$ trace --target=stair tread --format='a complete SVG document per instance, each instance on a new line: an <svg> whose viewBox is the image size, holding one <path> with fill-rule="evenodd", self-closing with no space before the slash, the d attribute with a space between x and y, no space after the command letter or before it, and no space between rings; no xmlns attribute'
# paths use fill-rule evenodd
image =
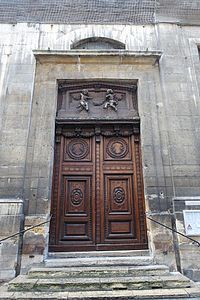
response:
<svg viewBox="0 0 200 300"><path fill-rule="evenodd" d="M152 264L153 260L154 259L150 256L135 256L131 257L87 257L79 258L81 257L75 258L49 258L45 260L45 266L50 267L55 267L64 266L62 267L69 266L94 265L115 265L147 265Z"/></svg>
<svg viewBox="0 0 200 300"><path fill-rule="evenodd" d="M48 255L49 258L74 258L93 257L106 257L104 256L111 257L117 257L135 256L148 256L150 255L149 250L123 250L119 251L99 251L81 252L50 252Z"/></svg>
<svg viewBox="0 0 200 300"><path fill-rule="evenodd" d="M54 284L62 283L60 284L67 283L88 283L88 282L92 283L103 282L101 283L116 282L134 282L151 281L149 282L158 281L177 281L190 282L190 280L181 274L180 273L172 274L167 275L156 276L150 276L126 277L125 276L121 277L99 278L92 277L88 277L82 278L83 277L69 278L50 278L46 279L42 278L30 278L26 275L20 275L14 279L10 282L10 285L15 284L24 284L31 283L35 284L40 283Z"/></svg>
<svg viewBox="0 0 200 300"><path fill-rule="evenodd" d="M85 271L100 270L108 270L107 266L86 266L80 267L76 266L78 267L33 267L29 272L29 274L33 272L58 272L63 271L67 272L76 271L82 271L87 270ZM169 270L169 268L165 265L146 265L144 266L110 266L109 269L110 271L115 270L145 270Z"/></svg>
<svg viewBox="0 0 200 300"><path fill-rule="evenodd" d="M90 277L103 277L107 278L110 277L129 276L136 277L134 276L152 275L150 276L159 275L166 275L170 273L168 267L160 265L161 266L153 265L147 265L145 266L109 266L109 268L106 266L93 266L71 267L59 267L55 268L51 267L44 267L32 268L28 273L28 278L39 278L37 277L46 278L52 278L83 277L81 278Z"/></svg>
<svg viewBox="0 0 200 300"><path fill-rule="evenodd" d="M74 292L15 292L4 292L0 294L0 299L38 299L36 300L44 299L48 300L49 299L67 299L69 300L86 299L90 300L91 299L95 300L102 299L118 300L133 299L133 298L138 299L169 299L173 300L182 299L190 299L200 297L200 288L192 287L190 288L167 289L145 290L135 290L113 291L90 291L80 292L82 291Z"/></svg>
<svg viewBox="0 0 200 300"><path fill-rule="evenodd" d="M69 260L67 261L73 260L71 261L78 260L106 260L104 259L111 260L116 260L120 259L127 260L131 259L136 260L140 259L141 260L152 260L152 256L115 256L117 257L109 256L96 256L92 257L83 257L67 258L63 257L59 258L54 258L50 257L45 260L57 260L55 261L63 260Z"/></svg>

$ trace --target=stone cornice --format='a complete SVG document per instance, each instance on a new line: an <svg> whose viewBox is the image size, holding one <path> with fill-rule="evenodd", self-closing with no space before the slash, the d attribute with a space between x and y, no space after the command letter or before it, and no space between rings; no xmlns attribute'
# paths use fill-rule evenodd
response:
<svg viewBox="0 0 200 300"><path fill-rule="evenodd" d="M33 50L33 53L36 59L39 63L52 63L59 64L57 63L80 64L123 64L140 64L154 65L158 62L162 55L162 51L139 51L117 50L79 50L81 51L73 50L66 51L56 50Z"/></svg>

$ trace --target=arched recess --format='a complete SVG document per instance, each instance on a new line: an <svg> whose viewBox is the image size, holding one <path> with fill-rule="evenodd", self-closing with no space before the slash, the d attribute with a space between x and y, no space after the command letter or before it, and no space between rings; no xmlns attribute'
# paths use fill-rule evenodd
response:
<svg viewBox="0 0 200 300"><path fill-rule="evenodd" d="M90 37L88 38L82 39L71 44L71 49L94 49L92 50L99 49L107 49L105 50L114 49L125 49L125 44L119 41L112 39L104 37Z"/></svg>
<svg viewBox="0 0 200 300"><path fill-rule="evenodd" d="M71 45L75 44L75 43L84 39L92 38L97 37L101 37L113 40L118 41L123 44L126 45L126 49L130 49L130 43L131 41L135 41L135 36L133 36L131 29L131 27L123 25L119 25L118 27L111 25L100 26L96 25L92 25L84 26L86 25L81 25L79 26L73 26L68 29L70 30L68 30L64 28L63 31L64 34L58 36L56 40L56 44L51 46L53 47L52 48L62 49L64 50L68 49L68 50L72 49Z"/></svg>

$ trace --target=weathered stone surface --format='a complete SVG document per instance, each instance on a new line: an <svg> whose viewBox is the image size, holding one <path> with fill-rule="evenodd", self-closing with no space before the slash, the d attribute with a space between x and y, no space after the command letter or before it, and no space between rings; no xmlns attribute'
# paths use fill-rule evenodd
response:
<svg viewBox="0 0 200 300"><path fill-rule="evenodd" d="M121 276L136 276L161 275L165 275L169 274L169 270L167 266L157 265L150 265L148 266L110 266L109 268L105 267L100 267L96 266L92 267L88 267L56 268L33 268L28 272L29 278L53 278L82 277L103 277L116 276L114 277Z"/></svg>
<svg viewBox="0 0 200 300"><path fill-rule="evenodd" d="M23 253L26 254L43 254L43 253L45 246L45 240L46 226L49 224L44 222L47 221L47 217L40 215L42 216L34 216L26 217L25 220L25 229L28 230L24 235L23 240ZM40 223L45 223L43 224Z"/></svg>
<svg viewBox="0 0 200 300"><path fill-rule="evenodd" d="M186 288L191 286L190 281L180 274L174 275L173 276L169 274L170 275L154 276L132 277L119 277L121 276L105 278L103 277L97 278L91 277L81 278L77 277L73 278L56 278L40 279L27 278L21 275L16 278L9 283L9 291L33 291L50 292L69 291L85 291L116 290L146 290L156 288L165 288L163 289L172 288Z"/></svg>
<svg viewBox="0 0 200 300"><path fill-rule="evenodd" d="M161 271L166 268L163 266L158 266L152 265L150 266L146 266L134 267L141 270L144 274L144 276L138 277L138 273L132 274L132 277L123 276L122 277L117 274L113 268L110 268L111 273L109 277L104 273L99 274L97 278L94 277L94 270L98 270L101 269L97 266L90 268L82 267L83 274L87 268L87 277L81 276L74 276L74 269L78 272L81 270L81 267L68 268L42 268L33 269L30 271L28 276L19 276L10 282L8 286L9 291L5 288L3 288L3 293L0 299L7 299L12 296L13 299L82 299L111 299L115 300L128 299L175 299L189 299L191 297L198 298L200 294L200 289L194 286L190 287L191 283L188 279L179 273L171 273L165 274ZM147 276L145 273L147 269L157 270L158 276L154 274ZM73 277L65 278L66 272L71 273ZM118 265L117 268L125 270L127 273L127 266L122 267ZM61 276L55 278L55 272L59 272ZM39 276L35 279L30 276L34 274ZM46 278L42 278L40 275L44 274L46 271ZM50 269L53 271L50 274ZM159 270L162 272L159 275Z"/></svg>
<svg viewBox="0 0 200 300"><path fill-rule="evenodd" d="M21 225L22 220L23 222L23 201L19 199L0 199L0 240L10 236L20 231ZM18 261L19 241L19 237L18 235L3 241L0 244L0 281L6 281L14 277L16 272L16 268Z"/></svg>
<svg viewBox="0 0 200 300"><path fill-rule="evenodd" d="M71 259L72 258L61 258L55 259L51 258L45 260L45 266L50 267L63 267L68 266L66 267L72 266L70 267L77 266L109 266L121 264L122 265L138 266L145 265L149 265L153 262L153 258L149 256L147 257L134 256L132 257L103 257L83 258L79 257Z"/></svg>
<svg viewBox="0 0 200 300"><path fill-rule="evenodd" d="M79 252L49 252L48 254L48 258L74 258L95 257L125 257L144 256L148 256L150 255L150 251L148 250L120 250L116 251L99 251Z"/></svg>
<svg viewBox="0 0 200 300"><path fill-rule="evenodd" d="M2 292L0 296L0 299L9 299L9 297L13 299L83 299L87 300L92 299L109 299L113 300L130 299L179 299L198 299L200 295L200 287L192 285L192 286L188 288L186 287L191 285L191 282L179 273L171 273L165 274L161 271L167 268L163 266L150 265L152 266L147 266L133 267L144 272L144 276L138 277L138 274L132 274L132 277L120 277L115 271L108 276L104 273L99 274L99 277L95 278L94 279L93 272L89 272L86 278L77 276L73 278L74 270L80 271L81 267L67 268L42 268L32 269L27 276L19 276L10 282L9 284L2 287ZM147 269L157 270L158 276L154 274L147 276L145 274ZM88 272L90 270L99 270L99 266L95 266L92 268L87 268ZM55 271L60 272L61 277L54 277ZM65 276L66 272L72 273L72 277L66 278ZM121 268L127 271L127 266L122 267L118 265L117 268ZM45 279L40 276L46 271L46 277ZM38 274L37 278L31 278L32 274ZM82 266L83 272L87 269ZM50 273L50 269L52 270L52 274ZM159 269L161 272L159 275Z"/></svg>

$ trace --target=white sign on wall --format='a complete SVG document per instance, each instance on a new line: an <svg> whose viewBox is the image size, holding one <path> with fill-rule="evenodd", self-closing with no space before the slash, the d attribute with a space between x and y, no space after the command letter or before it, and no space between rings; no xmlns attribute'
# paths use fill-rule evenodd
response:
<svg viewBox="0 0 200 300"><path fill-rule="evenodd" d="M193 236L200 236L200 210L183 210L183 212L185 228L186 235Z"/></svg>

